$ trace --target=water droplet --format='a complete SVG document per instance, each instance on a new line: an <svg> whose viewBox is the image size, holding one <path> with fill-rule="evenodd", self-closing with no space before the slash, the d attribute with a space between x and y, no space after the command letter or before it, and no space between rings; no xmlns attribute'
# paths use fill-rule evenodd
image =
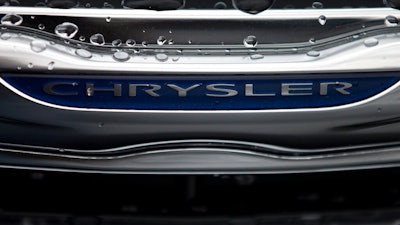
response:
<svg viewBox="0 0 400 225"><path fill-rule="evenodd" d="M220 1L216 3L215 2L214 8L217 9L226 9L227 7L226 3L221 1Z"/></svg>
<svg viewBox="0 0 400 225"><path fill-rule="evenodd" d="M169 33L172 34L172 30L169 30Z"/></svg>
<svg viewBox="0 0 400 225"><path fill-rule="evenodd" d="M361 36L357 34L356 34L352 36L354 40L355 39L357 39Z"/></svg>
<svg viewBox="0 0 400 225"><path fill-rule="evenodd" d="M33 40L30 44L31 50L37 53L44 51L47 47L47 46L46 42L38 40Z"/></svg>
<svg viewBox="0 0 400 225"><path fill-rule="evenodd" d="M6 14L6 15L2 17L1 22L1 24L6 25L11 25L16 26L20 25L23 21L23 19L20 15L12 14Z"/></svg>
<svg viewBox="0 0 400 225"><path fill-rule="evenodd" d="M313 2L312 4L312 8L315 9L322 9L324 7L323 4L324 3L318 2Z"/></svg>
<svg viewBox="0 0 400 225"><path fill-rule="evenodd" d="M322 15L320 17L319 15L318 21L321 25L325 25L327 21L327 20L326 16Z"/></svg>
<svg viewBox="0 0 400 225"><path fill-rule="evenodd" d="M28 63L27 67L29 68L33 68L34 66L34 64L32 63Z"/></svg>
<svg viewBox="0 0 400 225"><path fill-rule="evenodd" d="M148 42L147 41L143 41L142 44L143 47L147 47L148 46Z"/></svg>
<svg viewBox="0 0 400 225"><path fill-rule="evenodd" d="M257 46L258 42L256 37L252 35L248 36L243 40L243 42L244 46L250 48L252 48Z"/></svg>
<svg viewBox="0 0 400 225"><path fill-rule="evenodd" d="M78 30L78 26L72 23L68 22L64 22L64 23L57 25L55 29L55 34L63 38L67 38L70 39L74 37L77 33L79 29Z"/></svg>
<svg viewBox="0 0 400 225"><path fill-rule="evenodd" d="M171 39L169 40L168 41L168 45L173 45L174 43L175 42Z"/></svg>
<svg viewBox="0 0 400 225"><path fill-rule="evenodd" d="M89 97L94 95L94 91L93 88L89 87L86 89L86 93L88 97L89 95Z"/></svg>
<svg viewBox="0 0 400 225"><path fill-rule="evenodd" d="M253 60L262 59L265 57L261 54L253 54L251 56L250 54L250 58Z"/></svg>
<svg viewBox="0 0 400 225"><path fill-rule="evenodd" d="M192 41L190 40L188 40L188 44L191 45L192 43Z"/></svg>
<svg viewBox="0 0 400 225"><path fill-rule="evenodd" d="M111 22L111 17L106 17L106 21L107 23Z"/></svg>
<svg viewBox="0 0 400 225"><path fill-rule="evenodd" d="M50 71L54 69L54 66L55 64L52 60L48 65L47 67L49 71L50 69Z"/></svg>
<svg viewBox="0 0 400 225"><path fill-rule="evenodd" d="M252 1L246 0L233 0L233 6L238 9L244 12L252 14L256 14L261 12L271 7L274 1L272 0L250 0Z"/></svg>
<svg viewBox="0 0 400 225"><path fill-rule="evenodd" d="M7 40L11 38L12 36L13 38L13 34L9 33L5 33L1 34L0 38L3 40Z"/></svg>
<svg viewBox="0 0 400 225"><path fill-rule="evenodd" d="M45 29L45 25L43 24L39 24L38 27L39 30L44 30Z"/></svg>
<svg viewBox="0 0 400 225"><path fill-rule="evenodd" d="M76 55L77 55L83 58L90 58L92 57L92 53L87 50L83 49L78 49L75 51Z"/></svg>
<svg viewBox="0 0 400 225"><path fill-rule="evenodd" d="M81 41L85 41L86 40L85 36L80 36L79 39Z"/></svg>
<svg viewBox="0 0 400 225"><path fill-rule="evenodd" d="M317 57L320 56L320 52L318 51L312 50L308 52L307 51L307 56L313 57Z"/></svg>
<svg viewBox="0 0 400 225"><path fill-rule="evenodd" d="M91 8L91 4L90 3L86 3L85 6L87 8Z"/></svg>
<svg viewBox="0 0 400 225"><path fill-rule="evenodd" d="M162 53L159 53L155 55L155 58L159 61L164 62L168 60L168 56L166 54Z"/></svg>
<svg viewBox="0 0 400 225"><path fill-rule="evenodd" d="M17 70L21 70L23 68L21 66L17 66Z"/></svg>
<svg viewBox="0 0 400 225"><path fill-rule="evenodd" d="M375 46L379 44L379 40L375 38L369 38L364 41L364 45L367 47L371 47Z"/></svg>
<svg viewBox="0 0 400 225"><path fill-rule="evenodd" d="M309 41L309 43L314 44L315 44L316 41L315 38L310 38Z"/></svg>
<svg viewBox="0 0 400 225"><path fill-rule="evenodd" d="M128 39L126 42L126 45L130 47L132 47L136 45L136 41L132 39Z"/></svg>
<svg viewBox="0 0 400 225"><path fill-rule="evenodd" d="M115 39L117 40L112 41L112 46L116 47L121 46L122 42L120 39Z"/></svg>
<svg viewBox="0 0 400 225"><path fill-rule="evenodd" d="M113 54L113 58L117 61L123 62L129 60L130 57L128 53L123 51L118 51Z"/></svg>
<svg viewBox="0 0 400 225"><path fill-rule="evenodd" d="M110 9L115 7L107 2L104 2L103 7L104 8L109 8Z"/></svg>
<svg viewBox="0 0 400 225"><path fill-rule="evenodd" d="M105 44L105 40L103 35L98 33L93 35L90 38L90 43L96 45L103 45Z"/></svg>
<svg viewBox="0 0 400 225"><path fill-rule="evenodd" d="M160 45L160 46L165 44L167 40L165 36L159 36L159 38L157 40L157 44Z"/></svg>
<svg viewBox="0 0 400 225"><path fill-rule="evenodd" d="M178 56L175 57L174 58L173 56L172 61L176 62L181 58Z"/></svg>
<svg viewBox="0 0 400 225"><path fill-rule="evenodd" d="M35 16L33 15L29 17L33 20L34 18L35 20Z"/></svg>
<svg viewBox="0 0 400 225"><path fill-rule="evenodd" d="M385 20L385 25L389 27L393 26L397 26L399 22L399 21L396 17L392 16L387 16Z"/></svg>

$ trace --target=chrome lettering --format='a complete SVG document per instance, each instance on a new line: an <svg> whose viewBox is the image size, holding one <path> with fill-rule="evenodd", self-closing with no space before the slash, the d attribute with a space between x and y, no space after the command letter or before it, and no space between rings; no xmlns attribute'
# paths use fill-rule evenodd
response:
<svg viewBox="0 0 400 225"><path fill-rule="evenodd" d="M237 95L238 93L238 91L232 89L222 88L220 87L235 87L235 84L211 84L206 86L206 89L210 91L226 93L224 94L213 94L207 93L206 96L213 97L232 97Z"/></svg>
<svg viewBox="0 0 400 225"><path fill-rule="evenodd" d="M44 92L50 95L63 96L76 96L80 94L76 91L66 92L61 92L54 90L57 86L70 86L74 87L78 86L78 83L74 82L52 82L54 83L49 83L44 86L43 89Z"/></svg>
<svg viewBox="0 0 400 225"><path fill-rule="evenodd" d="M313 83L282 83L281 86L281 95L284 96L306 96L313 95L312 91L312 87Z"/></svg>
<svg viewBox="0 0 400 225"><path fill-rule="evenodd" d="M95 88L93 83L87 83L86 86L86 94L88 97L92 97L96 91L108 91L113 92L114 96L120 97L121 95L122 97L122 85L120 84L115 84L114 83L113 88Z"/></svg>
<svg viewBox="0 0 400 225"><path fill-rule="evenodd" d="M344 95L348 95L351 94L350 92L345 89L347 89L351 88L353 86L351 83L345 82L325 82L320 84L320 95L328 95L328 90L330 85L331 86L335 85L334 89L338 92Z"/></svg>
<svg viewBox="0 0 400 225"><path fill-rule="evenodd" d="M254 93L254 85L252 84L246 84L245 87L245 96L253 96L257 97L258 96L263 97L263 96L267 97L270 96L272 97L277 95L274 93Z"/></svg>
<svg viewBox="0 0 400 225"><path fill-rule="evenodd" d="M150 84L129 84L129 95L130 97L134 97L137 96L137 87L150 87L150 89L142 90L145 92L149 95L153 97L159 97L160 95L155 92L161 89L161 87L160 85Z"/></svg>
<svg viewBox="0 0 400 225"><path fill-rule="evenodd" d="M202 85L200 84L196 84L191 86L187 88L183 88L173 84L169 84L165 85L167 86L177 91L178 91L178 96L181 97L185 97L187 96L187 92L188 92Z"/></svg>

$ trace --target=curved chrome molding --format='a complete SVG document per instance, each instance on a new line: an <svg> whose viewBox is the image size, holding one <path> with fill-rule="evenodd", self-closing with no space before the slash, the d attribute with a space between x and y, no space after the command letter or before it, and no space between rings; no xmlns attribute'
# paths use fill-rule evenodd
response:
<svg viewBox="0 0 400 225"><path fill-rule="evenodd" d="M11 13L22 15L41 15L54 16L77 17L104 18L108 17L117 18L153 19L175 19L179 20L184 19L198 20L196 19L207 20L223 19L226 20L258 20L263 18L272 20L277 19L317 19L321 14L333 19L340 18L374 19L384 19L386 16L391 15L399 17L400 13L399 11L391 8L381 8L333 9L305 9L277 10L273 9L265 11L255 15L251 15L237 10L184 10L160 11L133 9L85 9L81 8L61 9L34 7L0 7L0 13L4 14Z"/></svg>
<svg viewBox="0 0 400 225"><path fill-rule="evenodd" d="M400 149L400 142L372 144L347 147L342 147L318 149L309 150L289 148L273 145L240 141L220 140L201 140L180 140L146 143L121 147L108 149L96 150L87 150L65 149L37 146L29 146L13 144L0 143L0 151L58 157L75 159L94 160L109 160L127 158L145 155L173 152L202 151L200 152L220 152L233 153L257 156L277 159L292 160L309 160L351 156L352 155L359 155L391 151L396 151Z"/></svg>
<svg viewBox="0 0 400 225"><path fill-rule="evenodd" d="M386 95L399 88L400 84L400 81L396 83L392 86L384 91L376 95L358 102L337 106L330 107L316 108L310 108L288 109L276 109L254 110L137 110L133 109L129 110L117 109L106 109L84 108L69 107L65 106L57 105L45 102L34 98L20 91L12 86L0 77L0 83L11 91L23 98L30 101L47 107L59 109L64 110L79 111L96 112L138 112L167 113L178 113L189 114L204 113L217 114L224 113L222 114L231 113L244 113L265 112L269 113L284 112L318 112L340 110L360 106L376 100Z"/></svg>

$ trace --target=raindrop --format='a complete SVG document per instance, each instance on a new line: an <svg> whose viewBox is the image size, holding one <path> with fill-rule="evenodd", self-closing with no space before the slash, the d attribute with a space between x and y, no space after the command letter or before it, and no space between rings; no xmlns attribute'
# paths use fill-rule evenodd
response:
<svg viewBox="0 0 400 225"><path fill-rule="evenodd" d="M157 44L160 45L160 46L165 44L167 40L166 37L162 36L158 36L160 37L157 39Z"/></svg>
<svg viewBox="0 0 400 225"><path fill-rule="evenodd" d="M117 61L123 62L129 60L130 57L128 53L123 51L118 51L113 54L113 58Z"/></svg>
<svg viewBox="0 0 400 225"><path fill-rule="evenodd" d="M243 41L244 46L249 48L256 47L258 43L257 38L255 36L251 35L252 36L247 36Z"/></svg>
<svg viewBox="0 0 400 225"><path fill-rule="evenodd" d="M174 58L173 56L172 61L176 62L181 58L178 56L175 57Z"/></svg>
<svg viewBox="0 0 400 225"><path fill-rule="evenodd" d="M35 16L33 15L29 17L33 20L34 18L35 20Z"/></svg>
<svg viewBox="0 0 400 225"><path fill-rule="evenodd" d="M1 24L6 25L12 25L16 26L20 25L23 21L23 18L21 16L14 14L6 14L6 15L2 17L1 22Z"/></svg>
<svg viewBox="0 0 400 225"><path fill-rule="evenodd" d="M226 3L221 1L220 1L216 3L215 2L214 8L217 9L226 9L227 7Z"/></svg>
<svg viewBox="0 0 400 225"><path fill-rule="evenodd" d="M244 12L252 14L256 14L261 12L271 7L274 1L275 0L250 0L252 1L246 0L233 0L233 3L234 7Z"/></svg>
<svg viewBox="0 0 400 225"><path fill-rule="evenodd" d="M92 57L92 53L84 49L78 49L75 51L76 55L77 55L83 58L90 58Z"/></svg>
<svg viewBox="0 0 400 225"><path fill-rule="evenodd" d="M148 46L148 42L147 41L143 41L142 44L143 47L147 47Z"/></svg>
<svg viewBox="0 0 400 225"><path fill-rule="evenodd" d="M371 47L375 46L379 44L379 40L375 38L369 38L364 41L364 45L367 47Z"/></svg>
<svg viewBox="0 0 400 225"><path fill-rule="evenodd" d="M111 17L107 17L106 20L107 23L111 22Z"/></svg>
<svg viewBox="0 0 400 225"><path fill-rule="evenodd" d="M88 97L89 95L89 97L94 95L94 91L93 88L89 87L86 89L86 93Z"/></svg>
<svg viewBox="0 0 400 225"><path fill-rule="evenodd" d="M21 70L23 68L21 66L17 66L17 70Z"/></svg>
<svg viewBox="0 0 400 225"><path fill-rule="evenodd" d="M70 39L74 37L77 33L79 29L78 30L78 26L72 23L68 22L64 22L64 23L57 25L55 29L55 34L63 38L67 38Z"/></svg>
<svg viewBox="0 0 400 225"><path fill-rule="evenodd" d="M29 68L33 68L34 67L33 63L28 63L27 67Z"/></svg>
<svg viewBox="0 0 400 225"><path fill-rule="evenodd" d="M309 43L314 44L315 44L316 41L315 38L310 38L309 41Z"/></svg>
<svg viewBox="0 0 400 225"><path fill-rule="evenodd" d="M320 24L321 25L325 25L327 21L327 20L326 16L322 15L320 17L319 15L318 21Z"/></svg>
<svg viewBox="0 0 400 225"><path fill-rule="evenodd" d="M172 34L172 30L169 30L169 33Z"/></svg>
<svg viewBox="0 0 400 225"><path fill-rule="evenodd" d="M320 56L320 52L318 51L312 50L308 52L307 51L307 56L316 57Z"/></svg>
<svg viewBox="0 0 400 225"><path fill-rule="evenodd" d="M262 59L265 57L261 54L253 54L251 56L250 54L250 58L253 60Z"/></svg>
<svg viewBox="0 0 400 225"><path fill-rule="evenodd" d="M52 60L48 65L48 67L47 65L48 70L53 70L54 68L54 64L55 64Z"/></svg>
<svg viewBox="0 0 400 225"><path fill-rule="evenodd" d="M14 36L10 33L4 33L2 34L1 34L0 38L3 40L7 40L11 38L12 37Z"/></svg>
<svg viewBox="0 0 400 225"><path fill-rule="evenodd" d="M175 44L174 43L174 42L171 38L169 41L168 39L168 44L171 45Z"/></svg>
<svg viewBox="0 0 400 225"><path fill-rule="evenodd" d="M37 40L33 40L30 44L31 50L37 53L44 51L46 49L47 45L44 41Z"/></svg>
<svg viewBox="0 0 400 225"><path fill-rule="evenodd" d="M192 43L192 41L190 40L188 40L188 44L191 45Z"/></svg>
<svg viewBox="0 0 400 225"><path fill-rule="evenodd" d="M96 45L103 45L105 44L105 40L103 35L98 33L93 35L90 38L90 43Z"/></svg>
<svg viewBox="0 0 400 225"><path fill-rule="evenodd" d="M79 39L81 41L85 41L86 40L85 36L80 36Z"/></svg>
<svg viewBox="0 0 400 225"><path fill-rule="evenodd" d="M396 17L392 16L387 16L385 19L385 25L389 27L393 26L397 26L399 22L399 21Z"/></svg>
<svg viewBox="0 0 400 225"><path fill-rule="evenodd" d="M130 47L132 47L136 45L136 41L132 39L128 39L126 42L126 45Z"/></svg>
<svg viewBox="0 0 400 225"><path fill-rule="evenodd" d="M90 3L86 3L85 6L87 8L91 8L91 4Z"/></svg>
<svg viewBox="0 0 400 225"><path fill-rule="evenodd" d="M39 24L38 27L39 30L44 30L45 29L45 25L43 24Z"/></svg>
<svg viewBox="0 0 400 225"><path fill-rule="evenodd" d="M112 41L112 46L117 47L121 45L122 43L123 42L119 39L115 39L117 40Z"/></svg>
<svg viewBox="0 0 400 225"><path fill-rule="evenodd" d="M168 60L168 56L166 54L162 53L159 53L155 55L155 58L159 61L164 62Z"/></svg>
<svg viewBox="0 0 400 225"><path fill-rule="evenodd" d="M104 8L109 8L110 9L115 7L107 2L104 2L103 7Z"/></svg>
<svg viewBox="0 0 400 225"><path fill-rule="evenodd" d="M324 7L323 4L324 3L318 2L313 2L312 4L312 8L315 9L322 9Z"/></svg>

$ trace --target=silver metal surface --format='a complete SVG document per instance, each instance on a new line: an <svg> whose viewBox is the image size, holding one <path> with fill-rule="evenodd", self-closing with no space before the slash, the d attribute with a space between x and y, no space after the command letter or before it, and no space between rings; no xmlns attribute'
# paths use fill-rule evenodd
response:
<svg viewBox="0 0 400 225"><path fill-rule="evenodd" d="M213 111L155 110L102 110L98 109L65 107L44 102L26 95L0 77L0 143L6 143L0 151L0 167L4 167L87 172L123 173L277 173L323 171L399 166L400 158L398 143L400 116L400 82L374 96L351 104L322 108L262 110L223 110ZM268 28L276 21L293 29L302 28L292 24L294 20L304 23L314 22L310 33L299 32L299 42L278 41L286 31L282 29L275 39L277 43L260 42L254 49L243 46L243 38L253 34L245 30L236 34L239 40L226 46L205 41L191 45L179 43L171 46L158 46L154 42L146 47L129 48L125 46L115 49L109 46L96 46L73 39L64 40L47 31L39 31L27 26L5 26L0 35L0 68L3 73L48 74L102 75L121 74L134 76L147 74L189 76L193 74L208 76L224 74L242 75L247 74L291 74L318 73L400 71L400 27L385 25L385 19L389 14L400 18L400 12L390 9L301 10L270 10L254 16L231 10L218 11L185 10L158 12L142 10L104 10L24 8L2 7L0 13L14 13L27 16L40 15L50 19L92 18L102 20L107 17L126 19L125 23L141 21L146 24L158 24L165 20L169 22L194 24L199 21L215 22L219 20L235 23L265 21ZM239 148L191 146L192 142L239 145ZM129 59L118 62L113 55L117 51L129 52ZM152 149L159 144L183 144L177 147ZM329 34L315 41L310 39L320 33L321 27ZM44 43L45 49L33 49L32 41ZM90 57L79 56L77 49L89 50ZM328 21L325 25L318 24L318 17L325 15ZM253 93L250 85L245 91ZM302 157L297 154L311 153ZM143 152L134 152L143 147ZM224 33L218 33L218 37L223 37ZM163 54L161 60L156 54Z"/></svg>

